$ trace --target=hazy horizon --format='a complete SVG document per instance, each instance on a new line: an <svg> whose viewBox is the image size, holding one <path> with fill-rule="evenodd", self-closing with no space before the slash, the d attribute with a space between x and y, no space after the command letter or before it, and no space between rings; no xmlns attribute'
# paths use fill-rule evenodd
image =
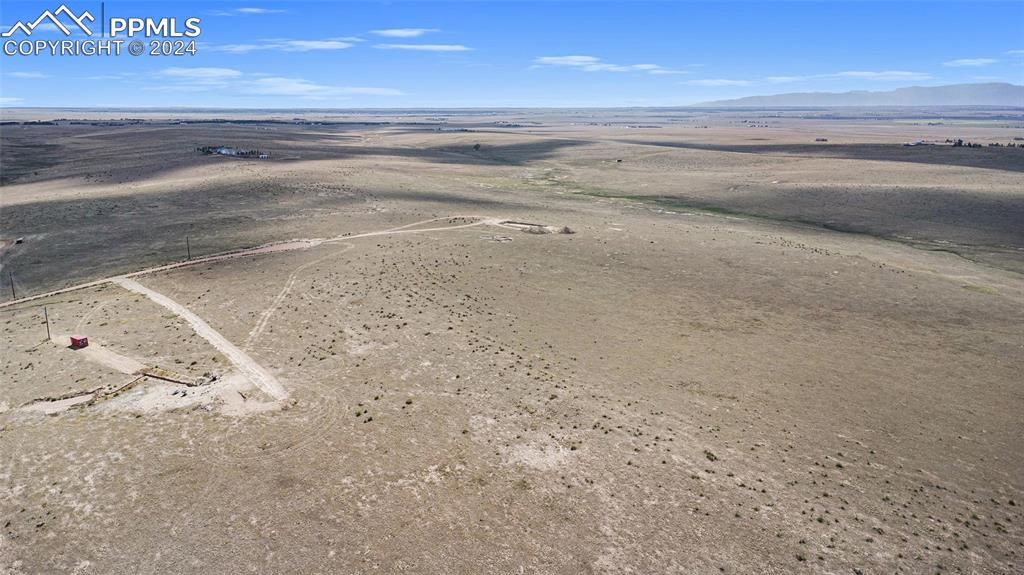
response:
<svg viewBox="0 0 1024 575"><path fill-rule="evenodd" d="M818 92L765 94L729 100L704 102L687 105L667 106L581 106L577 107L561 106L525 106L521 107L481 106L453 107L371 107L367 108L338 106L328 107L302 107L298 106L264 107L178 106L29 106L7 105L0 108L7 111L32 110L134 111L157 112L161 111L178 112L260 112L264 111L283 112L351 112L384 114L398 112L412 115L433 113L441 111L452 112L481 113L512 111L581 110L641 110L706 109L742 107L783 110L787 109L900 108L935 108L1024 109L1024 103L960 104L951 103L925 104L830 104L826 103L782 104L770 103L774 99L814 96L856 96L860 95L883 96L891 92L869 91L849 91L845 92ZM928 89L914 86L892 90ZM1014 84L1000 84L1005 87L1024 88ZM960 86L983 86L983 84L969 84ZM756 103L763 100L769 103Z"/></svg>

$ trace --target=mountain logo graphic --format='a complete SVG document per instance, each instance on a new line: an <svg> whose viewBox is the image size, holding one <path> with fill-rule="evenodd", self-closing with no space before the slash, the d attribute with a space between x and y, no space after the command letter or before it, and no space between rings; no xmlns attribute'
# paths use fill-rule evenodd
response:
<svg viewBox="0 0 1024 575"><path fill-rule="evenodd" d="M62 14L66 16L71 20L89 37L93 34L90 28L85 24L85 20L92 22L96 20L89 11L85 11L81 16L76 16L65 4L61 4L60 7L53 11L45 10L37 19L32 22L27 24L20 20L10 27L6 32L0 33L1 37L9 37L19 31L27 36L31 36L32 32L40 25L48 20L64 33L67 37L72 34L71 30L61 22L58 16Z"/></svg>

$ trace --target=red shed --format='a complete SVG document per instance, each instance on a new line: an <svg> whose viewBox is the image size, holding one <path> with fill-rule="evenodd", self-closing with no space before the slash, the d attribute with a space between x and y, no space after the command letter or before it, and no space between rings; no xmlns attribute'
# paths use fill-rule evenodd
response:
<svg viewBox="0 0 1024 575"><path fill-rule="evenodd" d="M75 349L79 349L87 347L89 345L87 337L81 336L71 336L71 348Z"/></svg>

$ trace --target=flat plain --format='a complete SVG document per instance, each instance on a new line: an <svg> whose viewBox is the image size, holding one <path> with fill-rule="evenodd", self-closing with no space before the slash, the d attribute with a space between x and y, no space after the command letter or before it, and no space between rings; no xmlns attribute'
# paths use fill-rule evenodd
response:
<svg viewBox="0 0 1024 575"><path fill-rule="evenodd" d="M0 573L154 573L1013 573L1024 569L1024 148L1021 110L720 110L716 109L361 112L5 110L0 137ZM268 159L199 153L205 145L265 151ZM89 348L70 350L69 335L88 336ZM982 147L952 146L959 138Z"/></svg>

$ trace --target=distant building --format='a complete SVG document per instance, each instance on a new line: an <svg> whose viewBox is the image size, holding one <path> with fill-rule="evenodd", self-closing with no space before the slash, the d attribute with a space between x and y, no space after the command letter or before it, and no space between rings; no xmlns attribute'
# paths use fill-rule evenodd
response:
<svg viewBox="0 0 1024 575"><path fill-rule="evenodd" d="M265 152L257 149L241 149L230 146L203 146L195 148L195 151L208 155L213 154L226 156L269 159L269 152Z"/></svg>

